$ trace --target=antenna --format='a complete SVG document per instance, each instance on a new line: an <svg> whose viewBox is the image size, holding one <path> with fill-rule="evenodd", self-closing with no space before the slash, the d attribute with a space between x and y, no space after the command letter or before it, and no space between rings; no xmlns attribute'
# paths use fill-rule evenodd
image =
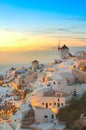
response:
<svg viewBox="0 0 86 130"><path fill-rule="evenodd" d="M60 41L59 39L58 48L58 52L60 49Z"/></svg>

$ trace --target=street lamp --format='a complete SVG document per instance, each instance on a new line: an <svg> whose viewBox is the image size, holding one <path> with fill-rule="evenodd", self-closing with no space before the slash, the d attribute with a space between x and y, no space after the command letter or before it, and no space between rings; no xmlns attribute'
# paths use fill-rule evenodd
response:
<svg viewBox="0 0 86 130"><path fill-rule="evenodd" d="M12 107L10 103L10 101L9 103L6 99L5 102L2 107L2 110L3 108L6 116L5 117L6 121L8 118L8 109L9 111Z"/></svg>

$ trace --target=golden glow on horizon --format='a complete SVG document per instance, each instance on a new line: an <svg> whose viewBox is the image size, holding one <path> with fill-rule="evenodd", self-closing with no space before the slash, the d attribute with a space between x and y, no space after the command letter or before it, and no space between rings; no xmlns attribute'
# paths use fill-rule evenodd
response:
<svg viewBox="0 0 86 130"><path fill-rule="evenodd" d="M50 35L44 35L46 34L40 35L35 34L37 35L35 35L23 32L9 31L0 31L0 51L18 51L33 50L40 50L49 49L53 47L53 46L57 46L58 44L59 39L60 39L61 43L61 47L63 44L67 44L69 46L86 46L86 41L74 39L73 38L57 38Z"/></svg>

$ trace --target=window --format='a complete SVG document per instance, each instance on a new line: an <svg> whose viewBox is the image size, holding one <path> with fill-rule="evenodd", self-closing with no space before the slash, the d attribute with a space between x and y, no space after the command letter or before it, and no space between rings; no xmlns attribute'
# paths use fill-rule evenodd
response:
<svg viewBox="0 0 86 130"><path fill-rule="evenodd" d="M60 101L58 98L58 103Z"/></svg>
<svg viewBox="0 0 86 130"><path fill-rule="evenodd" d="M51 106L51 103L48 104Z"/></svg>
<svg viewBox="0 0 86 130"><path fill-rule="evenodd" d="M54 115L52 113L51 118L52 119L54 119Z"/></svg>
<svg viewBox="0 0 86 130"><path fill-rule="evenodd" d="M63 106L63 103L61 103L61 106Z"/></svg>
<svg viewBox="0 0 86 130"><path fill-rule="evenodd" d="M55 107L56 105L56 103L54 102Z"/></svg>
<svg viewBox="0 0 86 130"><path fill-rule="evenodd" d="M46 115L44 115L44 118L48 118L48 116Z"/></svg>
<svg viewBox="0 0 86 130"><path fill-rule="evenodd" d="M61 94L59 93L58 92L57 97L61 97Z"/></svg>
<svg viewBox="0 0 86 130"><path fill-rule="evenodd" d="M61 84L59 81L58 84Z"/></svg>
<svg viewBox="0 0 86 130"><path fill-rule="evenodd" d="M57 106L60 107L60 103L57 103Z"/></svg>
<svg viewBox="0 0 86 130"><path fill-rule="evenodd" d="M41 104L44 105L44 103Z"/></svg>
<svg viewBox="0 0 86 130"><path fill-rule="evenodd" d="M48 103L46 103L46 108L48 108Z"/></svg>
<svg viewBox="0 0 86 130"><path fill-rule="evenodd" d="M55 85L55 82L52 83Z"/></svg>

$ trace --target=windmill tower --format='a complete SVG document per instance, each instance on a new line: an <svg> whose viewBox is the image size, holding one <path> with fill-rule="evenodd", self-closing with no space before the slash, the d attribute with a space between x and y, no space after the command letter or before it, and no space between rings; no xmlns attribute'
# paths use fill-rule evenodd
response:
<svg viewBox="0 0 86 130"><path fill-rule="evenodd" d="M69 58L69 48L64 44L60 49L60 55L61 59L65 59Z"/></svg>

